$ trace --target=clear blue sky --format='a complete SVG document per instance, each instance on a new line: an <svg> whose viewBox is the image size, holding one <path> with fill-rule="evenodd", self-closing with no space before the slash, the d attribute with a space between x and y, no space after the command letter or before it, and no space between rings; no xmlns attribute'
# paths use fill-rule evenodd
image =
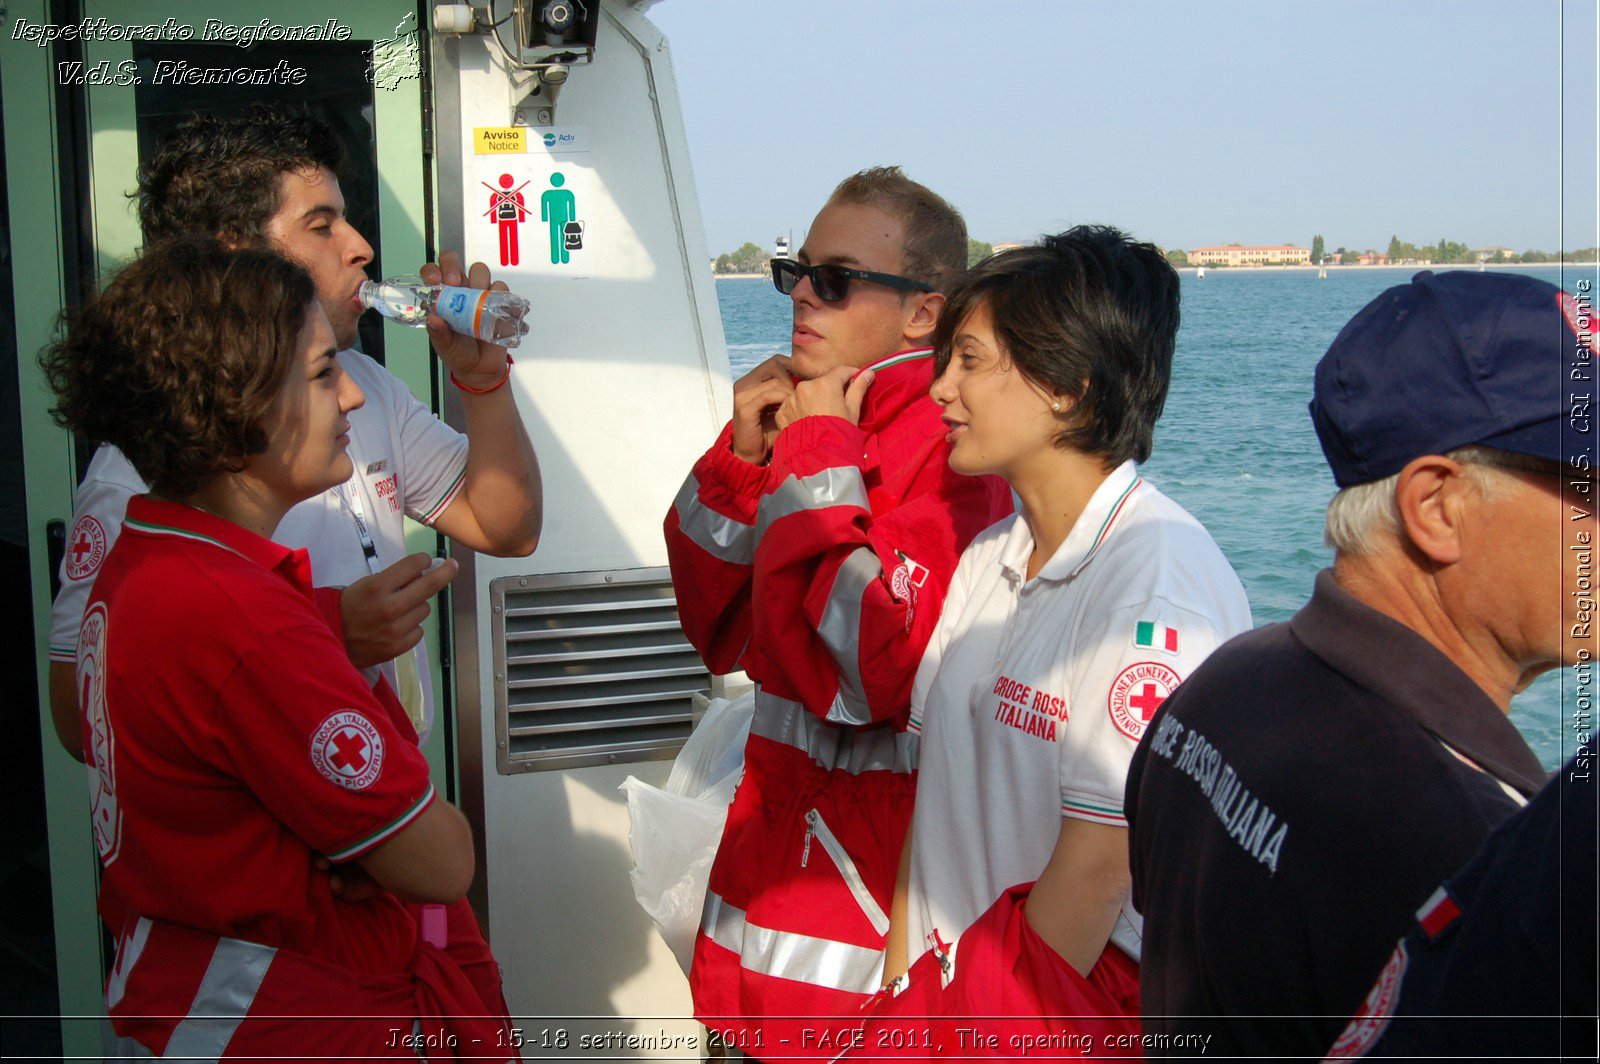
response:
<svg viewBox="0 0 1600 1064"><path fill-rule="evenodd" d="M1113 223L1166 247L1286 242L1384 250L1392 233L1417 244L1450 241L1548 250L1596 245L1597 0L1203 0L663 0L647 14L669 37L711 253L792 230L799 237L834 183L867 164L896 163L958 205L979 240L1021 241L1080 222Z"/></svg>

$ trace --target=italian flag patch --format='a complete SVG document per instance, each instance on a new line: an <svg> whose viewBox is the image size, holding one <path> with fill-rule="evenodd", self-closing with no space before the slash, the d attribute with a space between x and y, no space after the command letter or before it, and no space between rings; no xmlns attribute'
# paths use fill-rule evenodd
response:
<svg viewBox="0 0 1600 1064"><path fill-rule="evenodd" d="M1448 892L1444 886L1437 889L1417 912L1416 919L1422 931L1432 940L1437 940L1440 936L1462 913L1460 906Z"/></svg>
<svg viewBox="0 0 1600 1064"><path fill-rule="evenodd" d="M1136 646L1156 649L1175 654L1179 652L1179 630L1155 621L1142 621L1137 621L1134 642Z"/></svg>

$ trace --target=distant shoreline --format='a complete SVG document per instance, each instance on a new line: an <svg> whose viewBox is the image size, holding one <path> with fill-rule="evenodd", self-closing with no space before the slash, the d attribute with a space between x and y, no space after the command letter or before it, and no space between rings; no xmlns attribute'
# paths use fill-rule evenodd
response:
<svg viewBox="0 0 1600 1064"><path fill-rule="evenodd" d="M1414 270L1447 269L1476 270L1477 263L1411 263L1407 264L1331 265L1326 267L1330 273L1347 270ZM1274 271L1314 271L1320 268L1313 265L1216 266L1199 267L1191 266L1175 267L1181 272L1193 272L1202 267L1217 273L1244 273ZM1484 269L1507 269L1585 266L1592 267L1600 264L1595 262L1577 262L1563 261L1538 263L1483 263Z"/></svg>
<svg viewBox="0 0 1600 1064"><path fill-rule="evenodd" d="M1433 269L1476 270L1476 264L1460 263L1443 264L1399 264L1331 265L1326 268L1332 273L1348 270L1429 270ZM1217 274L1292 271L1300 272L1315 271L1319 267L1308 265L1271 265L1267 266L1209 266L1205 268ZM1550 267L1597 267L1600 263L1563 261L1540 263L1483 263L1485 269L1534 269ZM713 273L714 280L735 279L766 279L769 275L761 273ZM1175 268L1181 273L1193 273L1202 267L1184 266Z"/></svg>

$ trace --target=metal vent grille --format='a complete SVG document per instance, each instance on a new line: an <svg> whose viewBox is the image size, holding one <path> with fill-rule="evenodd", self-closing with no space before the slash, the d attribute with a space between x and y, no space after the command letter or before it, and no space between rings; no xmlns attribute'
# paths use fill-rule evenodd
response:
<svg viewBox="0 0 1600 1064"><path fill-rule="evenodd" d="M650 569L500 578L491 581L498 770L502 774L661 759L673 757L690 733L693 695L709 688L712 676L682 631L668 569Z"/></svg>

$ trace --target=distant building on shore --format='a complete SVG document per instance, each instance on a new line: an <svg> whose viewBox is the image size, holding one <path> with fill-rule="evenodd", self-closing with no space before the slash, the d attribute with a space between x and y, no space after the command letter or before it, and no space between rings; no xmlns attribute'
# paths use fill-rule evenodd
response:
<svg viewBox="0 0 1600 1064"><path fill-rule="evenodd" d="M1310 265L1310 249L1291 245L1259 246L1246 246L1238 244L1197 248L1188 251L1188 261L1191 266L1229 266Z"/></svg>
<svg viewBox="0 0 1600 1064"><path fill-rule="evenodd" d="M1378 265L1385 266L1390 264L1389 255L1369 251L1359 255L1357 263L1362 266L1367 266Z"/></svg>

